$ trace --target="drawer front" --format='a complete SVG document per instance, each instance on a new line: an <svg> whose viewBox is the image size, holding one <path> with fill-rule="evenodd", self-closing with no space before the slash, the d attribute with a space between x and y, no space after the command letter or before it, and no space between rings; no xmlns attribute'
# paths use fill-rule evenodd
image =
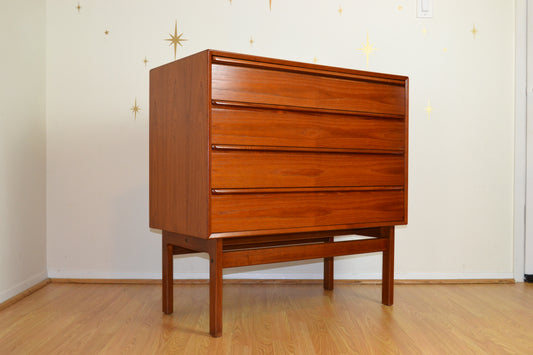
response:
<svg viewBox="0 0 533 355"><path fill-rule="evenodd" d="M405 87L388 83L368 82L355 79L347 79L282 71L217 64L212 64L212 100L217 100L311 108L359 112L377 113L401 116L405 116Z"/></svg>
<svg viewBox="0 0 533 355"><path fill-rule="evenodd" d="M290 152L248 151L233 151L213 150L212 155L212 169L211 182L212 188L248 188L289 187L336 187L359 186L401 186L404 182L404 164L403 155L381 154L374 154Z"/></svg>
<svg viewBox="0 0 533 355"><path fill-rule="evenodd" d="M353 191L351 192L291 193L211 195L211 231L215 233L245 231L330 226L338 225L341 229L344 225L363 223L393 222L402 223L404 218L404 191Z"/></svg>
<svg viewBox="0 0 533 355"><path fill-rule="evenodd" d="M212 113L211 143L218 144L252 145L269 146L335 148L376 150L396 150L403 151L405 147L405 120L399 119L313 113L300 113L291 111L242 109L230 108L213 108Z"/></svg>

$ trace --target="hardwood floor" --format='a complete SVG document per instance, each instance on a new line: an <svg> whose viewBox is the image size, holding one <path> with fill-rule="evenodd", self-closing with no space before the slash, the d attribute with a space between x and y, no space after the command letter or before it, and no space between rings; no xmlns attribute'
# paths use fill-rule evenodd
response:
<svg viewBox="0 0 533 355"><path fill-rule="evenodd" d="M228 284L224 286L223 337L215 338L209 337L208 285L175 285L174 290L174 314L165 316L161 311L161 285L66 284L52 283L0 312L0 354L91 354L95 353L160 354L391 354L531 354L533 347L533 284L499 285L396 285L395 306L389 307L381 305L381 286L337 284L334 291L324 291L321 285L250 285Z"/></svg>

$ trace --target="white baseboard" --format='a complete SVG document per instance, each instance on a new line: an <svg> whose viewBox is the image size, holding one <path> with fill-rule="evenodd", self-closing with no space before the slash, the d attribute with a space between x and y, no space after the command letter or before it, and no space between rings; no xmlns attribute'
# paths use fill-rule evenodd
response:
<svg viewBox="0 0 533 355"><path fill-rule="evenodd" d="M13 297L14 297L48 278L47 271L40 272L42 273L34 275L22 282L6 290L0 290L0 302L1 303Z"/></svg>
<svg viewBox="0 0 533 355"><path fill-rule="evenodd" d="M466 272L464 273L403 273L395 274L395 279L402 280L471 280L494 280L513 279L514 277L513 272L494 272L490 273L478 272Z"/></svg>
<svg viewBox="0 0 533 355"><path fill-rule="evenodd" d="M48 274L49 278L66 279L130 279L161 280L161 272L145 273L128 273L114 272L82 271L55 271L51 270ZM395 273L395 279L400 280L449 280L488 279L513 279L515 275L511 272L497 273L471 273ZM224 279L249 279L268 280L266 279L307 280L322 279L322 273L279 273L257 272L251 272L233 273L225 274ZM381 272L377 273L335 273L334 278L340 280L373 280L381 278ZM196 273L180 273L178 272L174 274L174 279L184 280L191 279L208 279L210 275L206 272Z"/></svg>

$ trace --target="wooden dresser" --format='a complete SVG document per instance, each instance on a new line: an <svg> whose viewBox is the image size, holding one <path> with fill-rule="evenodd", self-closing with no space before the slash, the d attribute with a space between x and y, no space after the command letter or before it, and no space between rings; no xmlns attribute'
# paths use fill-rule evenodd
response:
<svg viewBox="0 0 533 355"><path fill-rule="evenodd" d="M163 249L163 311L169 315L173 310L173 255L207 251L210 261L210 334L219 337L222 332L222 268L297 260L324 258L324 289L333 290L333 256L383 251L383 271L382 304L393 304L394 226L407 223L408 77L374 73L210 50L207 50L151 70L150 77L150 228L162 229ZM334 236L357 235L366 237L355 240L335 241Z"/></svg>

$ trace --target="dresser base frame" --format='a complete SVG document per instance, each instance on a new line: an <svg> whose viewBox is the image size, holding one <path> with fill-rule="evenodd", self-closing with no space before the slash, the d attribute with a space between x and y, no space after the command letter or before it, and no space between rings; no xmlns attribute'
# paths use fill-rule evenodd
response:
<svg viewBox="0 0 533 355"><path fill-rule="evenodd" d="M394 226L384 227L370 228L340 231L332 231L262 236L227 238L204 239L163 231L162 260L163 271L162 304L163 312L170 315L173 311L173 256L182 254L204 252L209 253L210 265L210 279L209 283L210 305L210 334L214 337L222 336L222 272L223 268L319 258L324 258L324 274L323 287L327 290L333 290L333 261L335 256L349 255L376 252L383 252L382 289L382 303L389 306L393 304L394 266ZM333 236L346 235L350 234L365 236L370 238L335 242Z"/></svg>

